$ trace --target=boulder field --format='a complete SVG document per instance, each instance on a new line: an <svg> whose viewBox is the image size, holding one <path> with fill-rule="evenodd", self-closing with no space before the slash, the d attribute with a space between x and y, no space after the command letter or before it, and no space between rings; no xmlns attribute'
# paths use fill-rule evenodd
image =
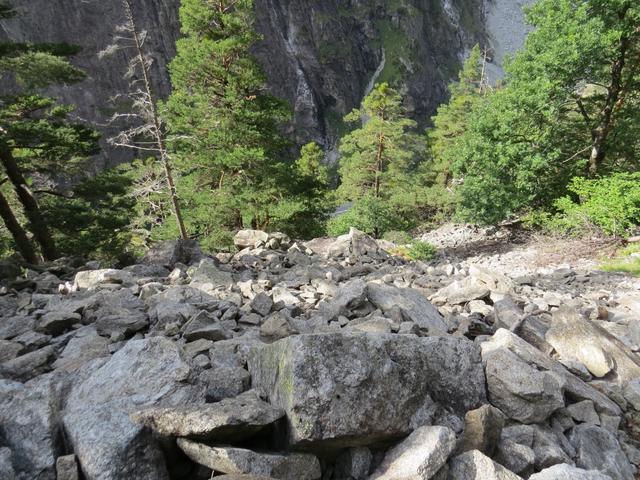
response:
<svg viewBox="0 0 640 480"><path fill-rule="evenodd" d="M640 296L637 283L627 277L590 270L532 268L518 276L467 261L408 262L385 251L389 246L355 230L339 238L294 242L285 235L246 230L235 236L239 252L206 256L193 241L160 243L135 265L120 269L102 269L98 263L67 258L37 267L19 268L7 261L0 264L0 474L1 480L270 480L635 480L640 460Z"/></svg>

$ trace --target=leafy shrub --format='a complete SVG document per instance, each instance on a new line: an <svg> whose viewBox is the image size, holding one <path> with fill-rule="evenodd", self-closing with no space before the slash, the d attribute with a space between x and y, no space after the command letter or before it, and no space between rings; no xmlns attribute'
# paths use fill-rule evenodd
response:
<svg viewBox="0 0 640 480"><path fill-rule="evenodd" d="M591 227L595 226L608 235L623 236L640 223L640 173L619 173L596 179L588 179L577 177L572 180L568 188L569 192L574 195L560 198L554 204L556 211L555 215L548 212L535 212L528 215L525 220L527 224L541 228L552 233L571 234L580 234L586 232Z"/></svg>
<svg viewBox="0 0 640 480"><path fill-rule="evenodd" d="M350 227L353 227L377 238L383 236L385 232L407 230L414 226L414 220L411 212L405 210L394 203L387 200L379 199L372 197L363 197L355 203L348 211L341 215L330 219L327 225L327 231L330 236L337 236L345 234L349 232Z"/></svg>
<svg viewBox="0 0 640 480"><path fill-rule="evenodd" d="M432 245L426 242L420 241L415 241L411 246L408 251L407 255L409 259L416 261L428 261L433 259L437 253L437 249Z"/></svg>
<svg viewBox="0 0 640 480"><path fill-rule="evenodd" d="M385 232L383 236L384 240L391 242L397 245L405 245L411 243L412 239L411 235L407 232L403 231L391 230L392 231Z"/></svg>
<svg viewBox="0 0 640 480"><path fill-rule="evenodd" d="M418 261L431 261L435 256L438 250L432 245L421 241L417 241L410 245L400 245L388 251L393 255L401 257L407 260Z"/></svg>

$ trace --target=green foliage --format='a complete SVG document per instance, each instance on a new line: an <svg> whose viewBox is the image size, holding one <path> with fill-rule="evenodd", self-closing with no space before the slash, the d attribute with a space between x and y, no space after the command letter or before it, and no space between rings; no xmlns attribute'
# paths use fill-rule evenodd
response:
<svg viewBox="0 0 640 480"><path fill-rule="evenodd" d="M635 276L640 276L640 244L633 243L619 250L614 257L603 261L599 268L605 271L629 273Z"/></svg>
<svg viewBox="0 0 640 480"><path fill-rule="evenodd" d="M414 213L411 208L406 206L402 209L396 205L383 199L367 196L359 199L348 211L341 215L333 218L328 221L327 229L329 236L336 236L348 233L350 228L353 227L370 235L375 236L382 233L394 230L408 230L414 226Z"/></svg>
<svg viewBox="0 0 640 480"><path fill-rule="evenodd" d="M354 202L354 207L344 215L330 221L330 231L343 231L347 223L377 237L389 230L409 229L415 224L418 213L418 189L413 176L415 172L422 144L419 138L409 131L416 126L414 121L406 118L400 95L387 84L383 83L375 87L371 94L364 99L361 108L350 113L344 120L354 123L359 122L363 125L342 138L340 149L342 156L339 172L341 180L337 193L339 200Z"/></svg>
<svg viewBox="0 0 640 480"><path fill-rule="evenodd" d="M258 36L254 30L253 1L241 0L234 3L233 8L224 7L224 1L184 0L180 11L183 35L177 45L177 55L169 67L174 90L164 108L170 129L170 148L180 178L178 192L181 199L188 231L212 248L224 248L217 239L227 239L234 230L247 226L266 230L283 229L293 235L307 236L321 230L322 218L327 207L320 200L327 185L318 157L320 149L308 147L295 165L286 160L288 143L279 132L279 125L290 117L290 110L282 101L265 93L265 79L250 51Z"/></svg>
<svg viewBox="0 0 640 480"><path fill-rule="evenodd" d="M437 253L437 249L432 245L426 242L420 241L415 241L410 247L408 251L407 255L410 260L419 261L428 261L433 259Z"/></svg>
<svg viewBox="0 0 640 480"><path fill-rule="evenodd" d="M107 264L128 264L139 252L134 249L133 235L129 227L135 211L135 200L131 194L133 183L129 166L122 166L102 173L94 178L84 180L74 187L69 198L58 196L46 196L42 202L42 207L51 226L61 254L71 256L82 256L86 258L98 259Z"/></svg>
<svg viewBox="0 0 640 480"><path fill-rule="evenodd" d="M390 250L391 254L401 257L407 260L416 261L429 261L434 259L437 253L437 249L433 245L420 241L416 241L409 245L402 245Z"/></svg>
<svg viewBox="0 0 640 480"><path fill-rule="evenodd" d="M402 231L392 230L384 233L382 238L387 241L394 243L397 245L405 245L411 243L412 237L408 232Z"/></svg>
<svg viewBox="0 0 640 480"><path fill-rule="evenodd" d="M573 177L587 175L590 155L598 135L607 133L601 150L606 153L596 164L598 174L637 169L640 149L640 100L634 93L640 77L640 32L637 28L640 17L640 6L627 0L540 0L528 12L528 20L536 28L529 34L525 46L506 67L507 76L503 87L474 104L462 134L453 142L454 172L465 181L458 191L460 196L459 213L463 219L491 224L528 208L548 207L566 192L567 186ZM621 58L623 67L618 78L612 74ZM610 93L619 89L618 99L612 104ZM609 121L606 112L612 113Z"/></svg>
<svg viewBox="0 0 640 480"><path fill-rule="evenodd" d="M631 258L619 259L614 259L603 262L600 266L600 269L605 271L614 272L628 273L636 277L640 277L640 258L636 257Z"/></svg>
<svg viewBox="0 0 640 480"><path fill-rule="evenodd" d="M620 173L596 179L574 178L568 188L571 195L562 197L556 200L554 204L555 213L544 211L538 211L528 214L525 221L531 226L540 228L550 233L556 233L566 235L580 235L596 227L607 235L624 236L640 224L640 173Z"/></svg>
<svg viewBox="0 0 640 480"><path fill-rule="evenodd" d="M483 83L482 52L477 44L472 50L469 57L465 62L460 72L458 81L450 85L450 100L439 107L437 113L432 119L433 127L427 131L430 158L420 167L425 178L423 184L428 186L424 194L427 198L425 203L433 207L429 216L435 220L443 220L450 217L454 212L457 199L453 185L453 166L458 162L460 154L458 143L468 128L469 115L482 99L485 93Z"/></svg>

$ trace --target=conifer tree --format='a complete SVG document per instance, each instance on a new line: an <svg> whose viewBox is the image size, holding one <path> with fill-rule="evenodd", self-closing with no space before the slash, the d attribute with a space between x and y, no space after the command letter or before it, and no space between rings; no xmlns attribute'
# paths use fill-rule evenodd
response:
<svg viewBox="0 0 640 480"><path fill-rule="evenodd" d="M363 101L360 109L355 110L345 117L345 121L353 123L362 122L362 126L342 138L340 149L342 156L339 170L341 182L337 196L343 201L350 201L356 204L354 211L371 209L393 215L396 219L386 218L382 213L371 216L378 218L379 224L373 226L371 233L377 236L394 227L400 229L407 226L405 220L414 215L411 194L415 189L409 173L416 168L417 154L420 144L418 137L409 131L417 126L413 120L406 118L400 95L385 82L376 86L373 90ZM386 207L393 206L393 213Z"/></svg>
<svg viewBox="0 0 640 480"><path fill-rule="evenodd" d="M252 0L183 0L180 11L183 37L177 42L177 55L169 67L174 90L164 108L170 127L171 148L181 175L180 195L184 200L185 215L189 228L205 245L214 246L228 242L231 231L246 226L269 229L278 215L283 213L280 203L286 199L291 177L291 165L281 159L287 143L278 130L278 125L289 117L290 111L283 102L267 94L265 90L265 79L250 50L259 37L254 30L253 5Z"/></svg>
<svg viewBox="0 0 640 480"><path fill-rule="evenodd" d="M17 198L28 221L28 226L39 246L44 260L54 260L59 254L49 226L42 212L37 197L30 186L29 177L34 171L46 175L58 171L62 164L69 170L80 158L95 152L97 136L91 129L68 120L73 107L57 104L54 99L39 94L37 90L53 84L73 83L84 79L84 74L69 63L66 57L77 52L77 48L64 44L36 44L3 42L0 46L0 75L14 84L10 94L0 97L0 163L8 180L12 185ZM20 231L16 214L10 215L10 204L6 197L0 200L3 220L12 234L18 249L30 263L35 260L33 250L26 242L24 231ZM6 2L0 9L0 16L5 18L15 13Z"/></svg>

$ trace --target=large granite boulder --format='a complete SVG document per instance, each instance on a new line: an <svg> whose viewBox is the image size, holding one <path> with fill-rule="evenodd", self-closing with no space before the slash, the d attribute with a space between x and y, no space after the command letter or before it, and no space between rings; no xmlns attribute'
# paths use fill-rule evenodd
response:
<svg viewBox="0 0 640 480"><path fill-rule="evenodd" d="M290 444L297 449L339 448L365 445L406 435L419 426L431 424L440 404L459 415L486 403L485 379L478 346L467 340L450 337L418 337L406 335L355 333L326 333L290 337L253 351L248 361L254 386L270 399L271 403L284 409L289 423Z"/></svg>
<svg viewBox="0 0 640 480"><path fill-rule="evenodd" d="M204 393L202 389L190 384L195 373L177 344L165 338L155 337L145 340L130 341L103 365L71 391L63 416L64 427L75 452L86 480L113 480L125 478L153 478L158 480L169 479L163 456L159 446L152 436L150 430L132 422L129 417L129 412L141 407L158 405L165 406L204 402Z"/></svg>

